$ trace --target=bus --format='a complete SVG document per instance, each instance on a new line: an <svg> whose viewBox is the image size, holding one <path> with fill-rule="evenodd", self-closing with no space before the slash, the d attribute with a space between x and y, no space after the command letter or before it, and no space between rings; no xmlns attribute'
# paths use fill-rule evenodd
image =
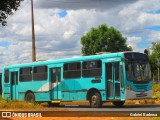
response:
<svg viewBox="0 0 160 120"><path fill-rule="evenodd" d="M22 64L18 64L9 66L5 66L2 71L2 97L7 100L18 101L23 101L34 102L32 101L41 102L47 102L51 105L58 105L64 101L89 101L91 107L96 108L101 107L104 102L113 102L114 106L121 107L125 102L125 100L134 99L139 99L152 98L152 87L151 72L149 63L147 55L143 53L135 52L118 52L116 53L102 54L98 55L84 56L77 58L70 58L55 60L42 61Z"/></svg>
<svg viewBox="0 0 160 120"><path fill-rule="evenodd" d="M0 73L0 96L2 93L2 73Z"/></svg>

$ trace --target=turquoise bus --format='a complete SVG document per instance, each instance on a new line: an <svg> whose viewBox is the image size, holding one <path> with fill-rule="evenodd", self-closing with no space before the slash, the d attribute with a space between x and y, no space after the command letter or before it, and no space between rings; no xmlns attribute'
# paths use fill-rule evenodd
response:
<svg viewBox="0 0 160 120"><path fill-rule="evenodd" d="M2 74L0 72L0 96L2 93Z"/></svg>
<svg viewBox="0 0 160 120"><path fill-rule="evenodd" d="M64 101L89 101L91 107L96 108L101 107L104 102L113 102L114 105L120 107L125 103L125 100L132 99L139 99L152 98L152 87L151 72L149 62L146 54L137 52L120 52L116 53L103 54L90 56L85 56L78 58L72 58L56 60L42 61L23 64L12 65L10 66L5 66L2 71L2 94L3 98L9 101L26 101L30 102L34 101L39 102L47 102L51 105L58 105Z"/></svg>

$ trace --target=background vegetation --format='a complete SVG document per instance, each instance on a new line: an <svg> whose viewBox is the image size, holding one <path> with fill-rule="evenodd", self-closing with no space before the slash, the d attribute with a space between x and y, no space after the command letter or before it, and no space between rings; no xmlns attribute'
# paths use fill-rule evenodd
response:
<svg viewBox="0 0 160 120"><path fill-rule="evenodd" d="M152 79L153 77L154 82L158 82L158 67L160 70L160 42L153 42L151 48L149 50L149 59L151 67L152 75ZM159 65L158 62L158 58L159 60Z"/></svg>
<svg viewBox="0 0 160 120"><path fill-rule="evenodd" d="M0 24L1 22L2 26L6 26L7 24L6 18L7 19L9 15L12 15L14 11L18 10L18 8L20 5L21 1L24 1L22 0L0 0Z"/></svg>
<svg viewBox="0 0 160 120"><path fill-rule="evenodd" d="M108 28L106 24L101 24L103 25L98 26L98 28L91 28L91 30L87 33L81 37L82 50L81 48L82 53L84 56L89 55L94 55L99 52L115 52L128 51L132 51L132 49L129 45L128 47L126 43L127 38L123 37L120 31L116 30L114 27L110 27Z"/></svg>

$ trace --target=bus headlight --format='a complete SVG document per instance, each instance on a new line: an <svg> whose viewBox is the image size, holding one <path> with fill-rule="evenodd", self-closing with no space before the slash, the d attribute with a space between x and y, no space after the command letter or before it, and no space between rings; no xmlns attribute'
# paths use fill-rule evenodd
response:
<svg viewBox="0 0 160 120"><path fill-rule="evenodd" d="M127 85L127 90L132 90L131 86Z"/></svg>

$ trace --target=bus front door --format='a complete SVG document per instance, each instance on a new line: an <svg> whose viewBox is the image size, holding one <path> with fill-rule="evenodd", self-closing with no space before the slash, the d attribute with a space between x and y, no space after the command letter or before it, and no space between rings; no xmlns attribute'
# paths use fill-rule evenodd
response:
<svg viewBox="0 0 160 120"><path fill-rule="evenodd" d="M18 72L10 72L10 77L11 75L10 79L11 77L10 81L11 79L11 100L15 100L14 101L18 99Z"/></svg>
<svg viewBox="0 0 160 120"><path fill-rule="evenodd" d="M51 76L51 99L54 104L55 101L55 104L57 100L58 102L61 98L61 83L60 85L61 81L61 68L59 67L55 67L57 68L51 68L50 70L51 74L50 72Z"/></svg>
<svg viewBox="0 0 160 120"><path fill-rule="evenodd" d="M112 62L106 63L106 88L107 100L123 100L125 99L124 94L125 94L124 91L124 82L123 73L123 69L122 65L119 64L122 62L118 62L118 61L116 62Z"/></svg>

